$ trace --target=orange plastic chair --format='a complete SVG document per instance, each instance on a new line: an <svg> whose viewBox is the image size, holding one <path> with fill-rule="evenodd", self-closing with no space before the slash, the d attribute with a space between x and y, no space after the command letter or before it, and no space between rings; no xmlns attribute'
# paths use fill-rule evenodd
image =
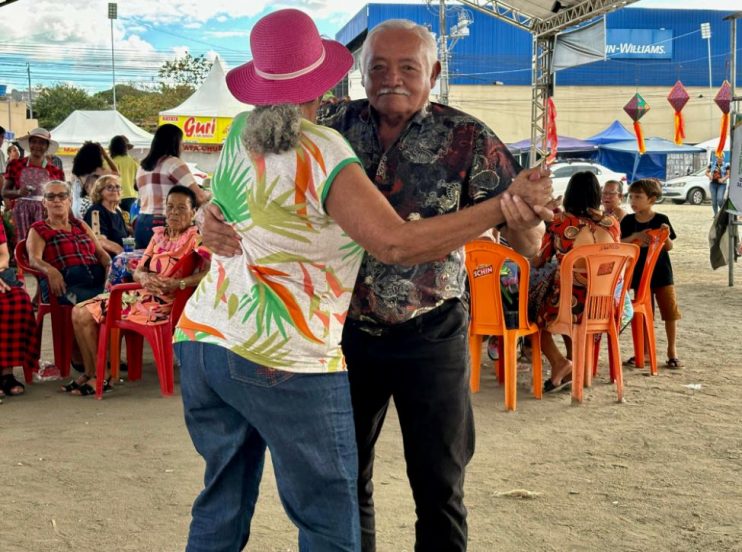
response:
<svg viewBox="0 0 742 552"><path fill-rule="evenodd" d="M141 380L143 341L146 338L152 349L160 384L161 394L170 397L174 391L173 353L172 334L188 299L195 290L195 286L176 291L170 317L165 321L156 325L147 325L129 321L122 317L121 308L121 297L124 292L143 288L139 283L117 284L111 288L106 317L100 329L98 347L96 371L96 399L102 399L106 365L106 358L110 343L111 378L118 378L120 366L120 333L123 332L126 343L128 370L128 379L132 381ZM198 265L200 258L198 254L192 253L179 260L172 273L184 276L192 274Z"/></svg>
<svg viewBox="0 0 742 552"><path fill-rule="evenodd" d="M642 276L632 304L634 315L631 322L635 364L638 368L643 368L645 363L644 355L646 338L649 351L650 375L656 375L658 371L657 367L656 346L654 327L654 319L651 288L651 279L661 251L669 235L669 228L661 228L647 231L651 239L648 249Z"/></svg>
<svg viewBox="0 0 742 552"><path fill-rule="evenodd" d="M527 308L529 281L529 263L524 257L507 247L484 240L476 240L466 244L466 266L469 279L471 296L471 316L469 334L471 366L470 389L475 393L479 391L482 336L498 335L498 347L501 353L498 363L498 380L505 383L505 406L507 410L516 410L517 361L516 357L518 337L531 336L533 364L533 394L540 399L542 394L541 353L538 327L528 321ZM519 279L518 328L508 329L505 323L500 284L500 271L506 260L512 260L519 268Z"/></svg>
<svg viewBox="0 0 742 552"><path fill-rule="evenodd" d="M47 279L45 274L31 267L28 256L25 240L21 240L16 244L15 251L16 263L20 269L36 278L37 282L37 292L34 301L36 309L37 339L41 343L43 327L43 319L46 314L51 314L53 347L55 363L63 377L69 377L74 341L74 333L71 320L72 305L61 305L56 297L50 290L48 302L41 302L40 282ZM26 382L30 384L32 380L33 367L24 367L24 375Z"/></svg>
<svg viewBox="0 0 742 552"><path fill-rule="evenodd" d="M566 254L560 264L560 287L559 308L556 320L546 327L546 331L569 336L572 341L572 403L582 403L583 386L592 384L592 363L586 361L593 358L594 335L606 333L611 354L611 378L615 380L619 403L623 398L623 380L618 339L617 309L621 309L628 284L624 287L617 305L614 292L622 274L630 283L639 250L635 244L603 243L578 246ZM575 323L572 312L572 288L575 277L585 281L587 289L584 308L580 323ZM580 272L575 273L575 264Z"/></svg>

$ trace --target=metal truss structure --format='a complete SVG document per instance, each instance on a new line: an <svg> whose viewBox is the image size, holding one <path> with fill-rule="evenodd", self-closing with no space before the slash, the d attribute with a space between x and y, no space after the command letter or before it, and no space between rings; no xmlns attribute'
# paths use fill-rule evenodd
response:
<svg viewBox="0 0 742 552"><path fill-rule="evenodd" d="M598 16L633 3L638 0L462 0L458 1L463 4L513 25L531 34L533 38L532 59L532 83L531 138L530 165L534 165L547 154L546 147L546 125L547 115L546 106L549 97L553 96L554 88L554 77L551 71L551 65L556 35L562 31L593 19Z"/></svg>

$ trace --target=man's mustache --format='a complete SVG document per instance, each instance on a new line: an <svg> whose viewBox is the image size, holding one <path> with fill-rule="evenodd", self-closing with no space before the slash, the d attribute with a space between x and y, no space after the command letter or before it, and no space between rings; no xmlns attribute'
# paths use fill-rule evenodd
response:
<svg viewBox="0 0 742 552"><path fill-rule="evenodd" d="M411 95L409 91L402 87L397 87L389 88L391 87L387 87L379 89L378 96L391 94L398 95L409 96Z"/></svg>

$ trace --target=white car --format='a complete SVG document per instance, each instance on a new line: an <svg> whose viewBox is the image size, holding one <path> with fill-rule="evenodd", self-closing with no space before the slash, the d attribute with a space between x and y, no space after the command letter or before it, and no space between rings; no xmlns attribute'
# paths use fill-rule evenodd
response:
<svg viewBox="0 0 742 552"><path fill-rule="evenodd" d="M710 198L709 179L705 176L706 168L704 167L689 175L672 178L664 183L662 191L663 198L670 199L676 204L681 204L687 202L692 205L701 205L706 199Z"/></svg>
<svg viewBox="0 0 742 552"><path fill-rule="evenodd" d="M578 172L590 171L596 175L601 186L608 180L616 180L625 184L627 179L626 174L614 172L606 167L590 161L580 160L565 160L551 164L552 178L552 183L554 192L554 196L563 196L572 175Z"/></svg>

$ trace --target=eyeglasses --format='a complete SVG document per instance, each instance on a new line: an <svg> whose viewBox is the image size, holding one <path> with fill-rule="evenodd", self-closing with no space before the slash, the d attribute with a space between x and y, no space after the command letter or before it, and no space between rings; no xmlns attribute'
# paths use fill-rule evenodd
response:
<svg viewBox="0 0 742 552"><path fill-rule="evenodd" d="M65 200L69 198L69 193L67 192L61 192L59 193L48 193L44 194L44 198L48 201L60 200L61 201Z"/></svg>
<svg viewBox="0 0 742 552"><path fill-rule="evenodd" d="M107 185L103 188L107 191L112 192L121 191L122 187L119 185Z"/></svg>
<svg viewBox="0 0 742 552"><path fill-rule="evenodd" d="M615 191L603 191L602 194L604 196L612 196L619 195L619 192Z"/></svg>

